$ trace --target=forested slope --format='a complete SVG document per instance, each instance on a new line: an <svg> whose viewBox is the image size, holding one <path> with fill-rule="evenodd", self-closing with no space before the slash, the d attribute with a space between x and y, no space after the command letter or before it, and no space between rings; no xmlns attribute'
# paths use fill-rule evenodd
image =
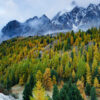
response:
<svg viewBox="0 0 100 100"><path fill-rule="evenodd" d="M86 94L90 96L90 91L86 88L94 86L96 89L100 89L100 29L92 28L85 32L81 31L76 32L75 34L73 31L65 33L60 33L56 35L39 36L31 37L23 38L25 37L14 38L10 40L4 42L0 44L0 85L2 88L6 88L8 91L13 86L17 84L24 85L30 81L30 73L32 78L33 76L34 82L34 87L36 83L36 86L33 93L35 93L40 92L35 90L38 90L40 86L41 87L43 87L43 91L42 88L41 88L41 92L45 94L44 90L49 90L49 91L53 89L53 85L56 85L54 88L54 91L57 85L62 92L63 91L64 91L62 87L63 87L64 83L69 83L71 90L68 91L70 91L68 96L69 100L73 100L74 96L72 99L70 96L71 94L79 90L81 94L77 100L81 100L81 95L85 100L86 98ZM80 87L84 87L82 92ZM98 93L97 91L97 95L100 95L99 91ZM54 98L53 96L53 100L59 100ZM75 84L72 87L71 84ZM63 94L61 92L60 96ZM76 88L77 85L78 90ZM76 89L76 91L73 90ZM76 95L77 96L78 91ZM82 86L80 85L83 84ZM43 100L45 99L40 99ZM63 100L65 99L60 99Z"/></svg>

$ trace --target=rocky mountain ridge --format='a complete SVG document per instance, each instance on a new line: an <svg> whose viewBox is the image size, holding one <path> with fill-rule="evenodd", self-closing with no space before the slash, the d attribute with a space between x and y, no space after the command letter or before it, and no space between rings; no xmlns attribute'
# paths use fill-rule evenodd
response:
<svg viewBox="0 0 100 100"><path fill-rule="evenodd" d="M45 15L44 15L39 18L36 16L27 20L23 23L18 22L20 21L15 20L11 21L2 29L2 33L3 33L2 37L6 36L9 37L23 36L27 36L42 35L47 34L51 32L60 31L67 30L65 31L70 30L78 30L80 29L85 30L92 27L99 27L100 25L100 4L96 5L94 4L90 4L87 8L79 7L77 6L72 9L73 10L69 12L65 11L64 12L62 11L58 12L53 18L54 19L50 19Z"/></svg>

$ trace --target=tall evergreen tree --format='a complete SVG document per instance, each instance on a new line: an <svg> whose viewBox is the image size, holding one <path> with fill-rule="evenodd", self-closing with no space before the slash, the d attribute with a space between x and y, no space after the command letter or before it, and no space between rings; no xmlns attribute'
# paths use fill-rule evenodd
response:
<svg viewBox="0 0 100 100"><path fill-rule="evenodd" d="M86 83L85 93L89 96L90 96L91 87L89 83Z"/></svg>
<svg viewBox="0 0 100 100"><path fill-rule="evenodd" d="M65 84L62 89L60 91L60 100L69 100L69 97L67 93L66 86Z"/></svg>
<svg viewBox="0 0 100 100"><path fill-rule="evenodd" d="M68 94L69 88L69 84L65 83L63 86L63 88L66 92L66 94Z"/></svg>
<svg viewBox="0 0 100 100"><path fill-rule="evenodd" d="M7 77L6 89L9 91L11 88L11 83L9 77Z"/></svg>
<svg viewBox="0 0 100 100"><path fill-rule="evenodd" d="M35 83L32 73L30 76L29 84L28 82L25 86L25 88L23 92L23 100L30 100L30 96L32 96L32 90L35 84Z"/></svg>
<svg viewBox="0 0 100 100"><path fill-rule="evenodd" d="M30 84L31 89L33 89L34 85L35 85L35 81L32 73L30 75L29 85Z"/></svg>
<svg viewBox="0 0 100 100"><path fill-rule="evenodd" d="M57 85L54 85L53 90L53 95L52 96L53 100L60 100L59 90L58 89Z"/></svg>
<svg viewBox="0 0 100 100"><path fill-rule="evenodd" d="M72 100L83 100L82 96L81 96L80 92L76 86L77 85L72 85L69 90L69 94L67 95L69 95L69 99Z"/></svg>
<svg viewBox="0 0 100 100"><path fill-rule="evenodd" d="M67 49L70 49L71 44L70 43L70 38L68 38L67 41Z"/></svg>
<svg viewBox="0 0 100 100"><path fill-rule="evenodd" d="M23 100L30 100L30 96L32 96L32 94L31 89L32 91L30 84L28 82L25 86L25 88L23 92Z"/></svg>
<svg viewBox="0 0 100 100"><path fill-rule="evenodd" d="M95 87L92 87L91 90L91 94L90 92L91 96L91 100L97 100Z"/></svg>

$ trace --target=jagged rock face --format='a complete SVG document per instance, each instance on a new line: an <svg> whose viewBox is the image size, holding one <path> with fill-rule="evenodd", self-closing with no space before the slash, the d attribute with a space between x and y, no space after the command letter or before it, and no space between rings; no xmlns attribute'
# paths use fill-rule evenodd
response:
<svg viewBox="0 0 100 100"><path fill-rule="evenodd" d="M54 31L67 30L71 30L75 28L80 29L87 29L93 27L93 26L98 27L100 26L100 4L96 5L95 4L91 4L86 8L84 8L76 6L72 11L68 12L66 11L57 13L57 15L51 20L45 15L43 15L43 16L39 18L36 16L27 20L25 21L27 22L21 23L15 20L8 23L2 30L4 37L5 35L11 37L17 36L21 36L23 35L24 36L35 35L39 34L37 35L43 35L44 33L48 33L50 31Z"/></svg>
<svg viewBox="0 0 100 100"><path fill-rule="evenodd" d="M75 27L82 29L82 27L86 27L89 28L93 26L99 27L100 23L100 3L99 5L95 5L91 4L86 8L79 7L75 7L71 12L66 12L62 14L59 14L63 12L59 12L53 19L53 23L55 23L59 25L61 24L64 25L69 24L69 25L73 30L73 26L77 26ZM64 27L67 28L69 27Z"/></svg>
<svg viewBox="0 0 100 100"><path fill-rule="evenodd" d="M17 32L22 32L22 27L21 29L22 25L19 23L21 22L19 22L15 20L10 22L2 29L2 32L6 35L13 36L14 35L18 35L19 33Z"/></svg>

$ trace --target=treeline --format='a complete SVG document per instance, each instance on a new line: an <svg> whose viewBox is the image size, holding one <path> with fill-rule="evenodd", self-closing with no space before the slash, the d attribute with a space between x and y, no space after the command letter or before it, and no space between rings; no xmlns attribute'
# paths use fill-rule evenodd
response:
<svg viewBox="0 0 100 100"><path fill-rule="evenodd" d="M5 85L3 86L9 90L10 90L10 88L16 84L24 85L27 83L29 84L30 77L30 73L32 74L34 81L34 87L33 91L37 93L38 91L39 93L38 88L45 94L45 90L52 90L54 85L54 90L58 85L59 89L58 90L62 91L64 84L65 83L69 83L68 86L70 85L71 88L75 88L77 90L76 91L72 90L69 91L73 93L72 94L77 91L76 96L75 98L79 95L78 91L79 92L81 93L81 96L77 97L85 99L86 95L90 95L91 88L94 86L95 87L97 92L96 92L99 96L100 82L100 27L99 29L95 28L92 28L85 32L84 32L80 30L76 33L72 31L65 34L64 33L60 33L54 36L52 35L43 36L37 37L39 36L25 38L19 37L21 38L16 38L3 42L0 46L0 84ZM81 82L82 84L83 90L81 91L79 86ZM69 100L75 100L77 99L72 99L68 96ZM68 91L64 94L71 94ZM52 99L55 100L59 100L59 99ZM46 99L42 99L40 100L44 100ZM65 99L61 99L60 100L64 100ZM71 81L71 83L68 82ZM60 93L57 94L60 95ZM79 85L76 84L78 83ZM40 85L39 87L37 86ZM34 99L37 100L39 99Z"/></svg>

